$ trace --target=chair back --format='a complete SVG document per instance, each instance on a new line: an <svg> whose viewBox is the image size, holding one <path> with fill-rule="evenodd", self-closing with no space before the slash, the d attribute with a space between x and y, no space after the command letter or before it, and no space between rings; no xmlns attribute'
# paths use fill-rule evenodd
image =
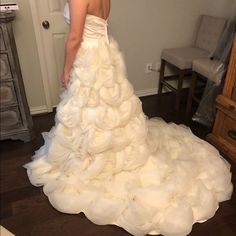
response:
<svg viewBox="0 0 236 236"><path fill-rule="evenodd" d="M202 15L200 19L200 22L196 37L195 43L195 47L205 50L209 52L209 55L213 54L217 46L221 36L226 26L227 22L227 20L223 18L215 17L206 15Z"/></svg>

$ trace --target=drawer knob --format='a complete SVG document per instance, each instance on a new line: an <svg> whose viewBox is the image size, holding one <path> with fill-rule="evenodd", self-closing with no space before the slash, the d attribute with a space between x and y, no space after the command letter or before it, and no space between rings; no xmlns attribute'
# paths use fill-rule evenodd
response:
<svg viewBox="0 0 236 236"><path fill-rule="evenodd" d="M236 130L229 130L228 133L228 135L231 139L236 140Z"/></svg>

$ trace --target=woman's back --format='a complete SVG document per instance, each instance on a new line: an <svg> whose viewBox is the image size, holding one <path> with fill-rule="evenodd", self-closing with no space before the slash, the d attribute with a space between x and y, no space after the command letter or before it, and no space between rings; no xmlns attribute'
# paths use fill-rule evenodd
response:
<svg viewBox="0 0 236 236"><path fill-rule="evenodd" d="M108 18L110 10L110 0L90 0L89 3L88 10L88 14L94 15L101 18L106 19Z"/></svg>

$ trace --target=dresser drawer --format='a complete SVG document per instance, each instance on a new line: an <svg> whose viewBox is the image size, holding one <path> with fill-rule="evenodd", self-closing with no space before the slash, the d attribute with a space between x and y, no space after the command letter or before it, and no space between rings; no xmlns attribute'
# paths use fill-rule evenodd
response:
<svg viewBox="0 0 236 236"><path fill-rule="evenodd" d="M4 110L0 112L0 118L1 122L0 123L0 127L1 131L12 129L18 128L18 127L22 126L22 122L20 114L18 107L13 107L6 110Z"/></svg>
<svg viewBox="0 0 236 236"><path fill-rule="evenodd" d="M11 72L9 60L8 55L7 53L1 53L0 56L0 69L1 67L0 74L0 79L3 80L11 79L12 78L12 74Z"/></svg>
<svg viewBox="0 0 236 236"><path fill-rule="evenodd" d="M0 28L0 51L2 51L6 50L6 47L3 36L3 31L1 26Z"/></svg>
<svg viewBox="0 0 236 236"><path fill-rule="evenodd" d="M225 115L222 127L220 131L220 136L225 140L231 144L236 147L236 120L233 119Z"/></svg>
<svg viewBox="0 0 236 236"><path fill-rule="evenodd" d="M4 82L0 84L0 105L1 107L10 105L17 104L16 94L15 91L14 87L13 82Z"/></svg>

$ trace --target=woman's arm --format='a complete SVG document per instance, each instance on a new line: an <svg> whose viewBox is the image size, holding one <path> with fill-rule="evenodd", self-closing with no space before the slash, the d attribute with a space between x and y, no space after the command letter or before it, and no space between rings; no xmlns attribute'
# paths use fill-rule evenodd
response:
<svg viewBox="0 0 236 236"><path fill-rule="evenodd" d="M67 88L69 81L70 72L72 68L76 55L81 43L82 39L84 26L87 12L88 4L88 0L69 0L70 20L70 28L67 39L65 48L64 69L63 68L62 82L65 88Z"/></svg>

